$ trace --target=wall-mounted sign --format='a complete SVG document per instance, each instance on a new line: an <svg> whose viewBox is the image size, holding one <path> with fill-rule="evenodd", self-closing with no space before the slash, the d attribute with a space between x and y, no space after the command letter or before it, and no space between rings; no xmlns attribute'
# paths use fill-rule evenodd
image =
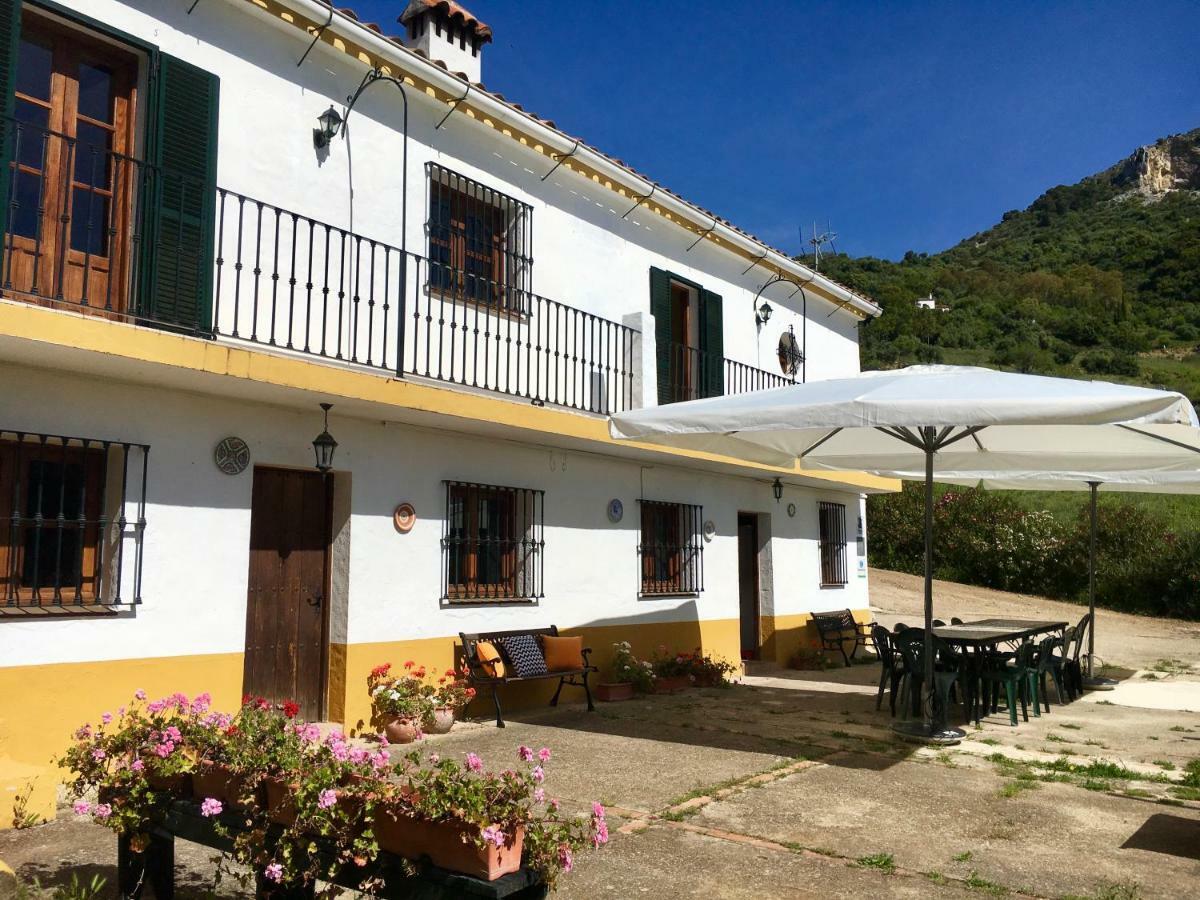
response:
<svg viewBox="0 0 1200 900"><path fill-rule="evenodd" d="M231 476L240 474L248 467L250 459L250 450L245 441L235 436L229 436L220 441L214 449L214 464L223 473Z"/></svg>
<svg viewBox="0 0 1200 900"><path fill-rule="evenodd" d="M393 521L395 529L401 534L405 534L411 531L415 524L417 518L415 510L411 503L403 502L396 507L393 514Z"/></svg>
<svg viewBox="0 0 1200 900"><path fill-rule="evenodd" d="M614 498L608 502L607 513L609 520L615 523L622 521L623 516L623 504L620 499Z"/></svg>

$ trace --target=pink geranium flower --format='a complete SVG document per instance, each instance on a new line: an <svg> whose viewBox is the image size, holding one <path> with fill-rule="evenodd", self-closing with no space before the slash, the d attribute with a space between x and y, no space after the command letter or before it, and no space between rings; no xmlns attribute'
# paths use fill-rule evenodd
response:
<svg viewBox="0 0 1200 900"><path fill-rule="evenodd" d="M540 765L533 768L531 775L536 782L541 783L544 779L544 771Z"/></svg>
<svg viewBox="0 0 1200 900"><path fill-rule="evenodd" d="M323 809L327 809L335 805L337 801L337 791L333 789L326 789L321 791L318 797L318 808Z"/></svg>
<svg viewBox="0 0 1200 900"><path fill-rule="evenodd" d="M144 689L139 689L135 691L134 696L136 700L143 701L145 700L147 695Z"/></svg>
<svg viewBox="0 0 1200 900"><path fill-rule="evenodd" d="M102 724L107 725L112 721L113 717L112 713L108 712L104 712L101 717Z"/></svg>
<svg viewBox="0 0 1200 900"><path fill-rule="evenodd" d="M534 753L531 747L521 745L518 749L518 754L520 759L527 762L532 761L534 757Z"/></svg>
<svg viewBox="0 0 1200 900"><path fill-rule="evenodd" d="M538 752L538 758L541 763L547 763L551 758L551 752L549 748L543 747Z"/></svg>
<svg viewBox="0 0 1200 900"><path fill-rule="evenodd" d="M483 830L481 836L486 843L491 843L498 847L504 846L507 840L503 831L497 825L490 825Z"/></svg>
<svg viewBox="0 0 1200 900"><path fill-rule="evenodd" d="M93 812L94 817L100 820L104 820L111 816L112 810L111 805L104 803L99 803L94 807Z"/></svg>
<svg viewBox="0 0 1200 900"><path fill-rule="evenodd" d="M283 868L281 864L277 863L271 863L265 867L264 874L266 878L277 883L282 882L283 876Z"/></svg>
<svg viewBox="0 0 1200 900"><path fill-rule="evenodd" d="M106 751L100 748L95 748L91 754L92 758L96 761L100 761L106 758Z"/></svg>
<svg viewBox="0 0 1200 900"><path fill-rule="evenodd" d="M466 766L472 771L477 772L482 771L483 765L479 756L472 752L469 752L466 756Z"/></svg>
<svg viewBox="0 0 1200 900"><path fill-rule="evenodd" d="M593 815L601 819L605 818L605 810L602 804L594 801L592 807Z"/></svg>
<svg viewBox="0 0 1200 900"><path fill-rule="evenodd" d="M136 772L140 772L144 770L144 762L140 759L135 759L130 765L130 770Z"/></svg>
<svg viewBox="0 0 1200 900"><path fill-rule="evenodd" d="M91 809L90 803L84 800L77 800L73 805L73 810L75 814L80 816L87 815Z"/></svg>
<svg viewBox="0 0 1200 900"><path fill-rule="evenodd" d="M202 816L209 817L219 815L223 809L223 804L218 799L211 798L205 798L201 805L201 812Z"/></svg>
<svg viewBox="0 0 1200 900"><path fill-rule="evenodd" d="M570 848L566 845L560 845L558 852L559 862L563 873L570 873L573 868L573 857Z"/></svg>
<svg viewBox="0 0 1200 900"><path fill-rule="evenodd" d="M544 788L538 786L533 792L533 798L536 803L540 803L544 802L545 798L545 793Z"/></svg>

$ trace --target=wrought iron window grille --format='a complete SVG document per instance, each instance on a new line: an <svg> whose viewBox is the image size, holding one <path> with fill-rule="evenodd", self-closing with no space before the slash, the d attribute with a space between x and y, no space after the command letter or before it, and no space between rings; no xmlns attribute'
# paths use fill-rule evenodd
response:
<svg viewBox="0 0 1200 900"><path fill-rule="evenodd" d="M819 538L822 586L841 586L847 584L846 509L843 504L828 502L818 502L819 522Z"/></svg>
<svg viewBox="0 0 1200 900"><path fill-rule="evenodd" d="M640 594L644 596L657 596L700 593L704 590L703 569L703 506L675 502L640 499L641 526L638 550Z"/></svg>
<svg viewBox="0 0 1200 900"><path fill-rule="evenodd" d="M449 603L533 602L544 598L544 491L532 489L445 480L445 514L442 538L442 600Z"/></svg>
<svg viewBox="0 0 1200 900"><path fill-rule="evenodd" d="M0 593L0 614L35 610L89 612L142 603L142 578L149 444L55 435L0 428Z"/></svg>

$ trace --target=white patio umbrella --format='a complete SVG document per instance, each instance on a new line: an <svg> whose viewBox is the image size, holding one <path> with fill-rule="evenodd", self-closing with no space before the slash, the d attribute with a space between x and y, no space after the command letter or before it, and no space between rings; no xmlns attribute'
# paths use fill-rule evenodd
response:
<svg viewBox="0 0 1200 900"><path fill-rule="evenodd" d="M1095 614L1095 586L1097 555L1097 502L1098 492L1200 494L1200 470L1159 472L1133 471L1101 473L1069 472L985 472L963 473L939 479L949 484L982 487L993 490L1064 491L1089 491L1089 552L1088 587L1090 626L1088 633L1088 654L1086 685L1092 689L1111 690L1117 683L1111 679L1095 677L1094 669L1096 621Z"/></svg>
<svg viewBox="0 0 1200 900"><path fill-rule="evenodd" d="M1192 404L1181 394L1131 386L1000 372L977 367L916 366L894 371L875 372L745 394L710 398L620 413L609 421L613 438L706 450L768 463L834 470L859 470L897 478L923 469L925 485L925 691L933 686L932 619L933 526L932 519L934 473L1064 471L1115 472L1136 468L1148 471L1184 471L1196 468L1200 454L1200 431ZM911 736L936 741L960 740L963 732L943 728L944 710L935 710L936 719Z"/></svg>

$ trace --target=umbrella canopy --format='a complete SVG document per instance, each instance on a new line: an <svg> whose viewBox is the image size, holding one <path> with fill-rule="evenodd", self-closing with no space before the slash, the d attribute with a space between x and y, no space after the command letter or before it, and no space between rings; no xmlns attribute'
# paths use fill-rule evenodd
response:
<svg viewBox="0 0 1200 900"><path fill-rule="evenodd" d="M1180 471L1195 469L1200 461L1200 430L1193 405L1180 393L1123 385L1000 372L978 367L918 366L632 411L612 416L609 429L614 438L701 449L763 462L789 465L799 458L803 467L863 471L902 478L922 471L925 484L925 692L932 691L933 484L936 473L1063 471L1116 472L1129 470ZM933 706L920 738L954 741L963 733L944 728L944 712Z"/></svg>

